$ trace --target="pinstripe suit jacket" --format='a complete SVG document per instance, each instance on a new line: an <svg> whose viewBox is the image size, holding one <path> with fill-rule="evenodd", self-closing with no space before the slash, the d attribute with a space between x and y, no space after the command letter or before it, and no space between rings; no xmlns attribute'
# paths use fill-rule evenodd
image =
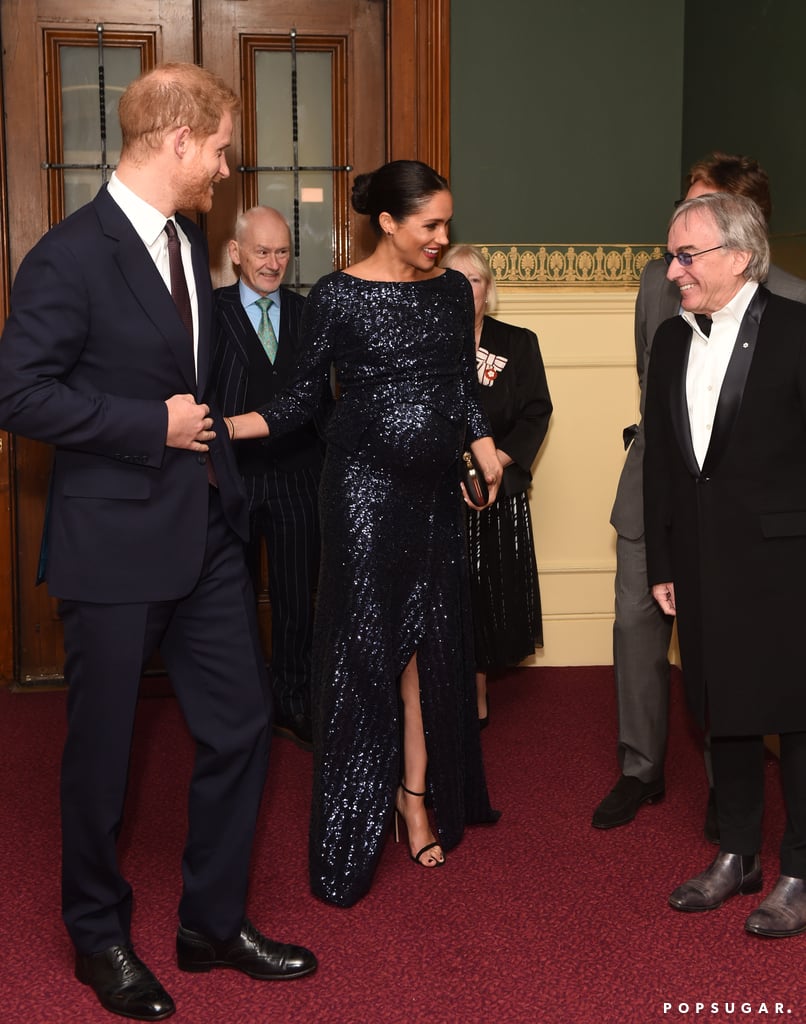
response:
<svg viewBox="0 0 806 1024"><path fill-rule="evenodd" d="M215 291L215 328L212 373L212 384L224 415L236 415L259 408L283 390L293 377L298 363L301 343L299 328L304 298L290 288L280 286L280 325L277 354L272 371L267 375L265 393L261 390L257 404L247 409L247 398L250 391L250 377L259 361L265 361L266 357L256 333L240 300L238 283ZM242 469L247 459L254 465L256 451L260 448L260 459L266 466L288 472L304 468L320 469L322 463L323 445L319 432L331 409L333 400L329 387L324 385L318 414L315 418L292 432L277 439L238 443L235 447Z"/></svg>

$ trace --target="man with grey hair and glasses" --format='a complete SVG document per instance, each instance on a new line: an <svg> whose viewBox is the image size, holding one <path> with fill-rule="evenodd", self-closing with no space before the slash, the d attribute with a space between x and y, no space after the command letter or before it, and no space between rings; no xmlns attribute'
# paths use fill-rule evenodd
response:
<svg viewBox="0 0 806 1024"><path fill-rule="evenodd" d="M685 201L672 216L668 238L667 277L679 289L681 313L661 325L655 337L648 378L645 415L644 498L648 579L662 612L677 619L686 696L690 710L702 728L709 728L721 850L706 870L677 888L668 899L680 911L713 911L734 895L760 892L765 734L780 734L780 764L787 816L780 852L780 875L770 894L746 920L745 929L756 936L787 937L806 930L806 694L803 684L802 630L806 615L806 311L805 305L776 296L759 284L768 275L769 253L766 223L757 206L743 196L714 193Z"/></svg>
<svg viewBox="0 0 806 1024"><path fill-rule="evenodd" d="M624 440L627 456L620 476L610 520L617 533L613 657L617 702L617 757L620 774L611 791L601 801L593 814L592 825L601 830L630 824L642 806L660 800L665 791L664 769L667 742L670 675L668 655L673 622L661 613L647 585L643 511L643 422L624 428ZM756 202L767 223L773 210L768 175L756 160L745 156L716 152L690 167L685 199L716 192L742 195ZM636 368L641 392L640 410L643 417L646 378L654 334L662 322L679 313L680 291L666 276L667 266L661 258L649 261L642 274L635 309ZM806 281L771 265L764 285L774 293L806 303ZM709 788L704 833L709 842L719 842L709 749L706 738L705 765Z"/></svg>

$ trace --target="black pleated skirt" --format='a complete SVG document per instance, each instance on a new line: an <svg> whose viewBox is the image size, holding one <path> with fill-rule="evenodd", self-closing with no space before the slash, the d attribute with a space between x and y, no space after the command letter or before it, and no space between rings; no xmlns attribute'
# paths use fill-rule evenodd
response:
<svg viewBox="0 0 806 1024"><path fill-rule="evenodd" d="M476 666L479 672L516 665L543 646L541 606L528 491L510 496L501 496L492 507L480 512L468 509L468 541Z"/></svg>

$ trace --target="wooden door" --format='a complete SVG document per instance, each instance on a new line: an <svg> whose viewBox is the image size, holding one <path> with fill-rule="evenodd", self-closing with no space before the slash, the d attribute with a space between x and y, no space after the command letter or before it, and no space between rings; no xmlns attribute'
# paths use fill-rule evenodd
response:
<svg viewBox="0 0 806 1024"><path fill-rule="evenodd" d="M66 167L76 155L65 152L65 106L77 99L60 86L68 54L95 68L115 65L118 78L165 60L196 61L214 70L241 92L243 104L230 157L232 176L218 188L212 212L202 221L210 246L214 284L234 279L224 251L237 213L265 199L262 187L267 132L271 135L271 97L262 94L259 68L266 54L323 55L330 69L332 93L332 167L332 193L326 197L332 208L331 254L334 267L363 256L369 244L349 210L349 186L353 173L372 169L388 158L418 157L448 174L448 0L206 0L2 0L3 82L6 135L0 153L3 192L0 309L3 321L8 307L8 285L25 253L51 225L96 191L115 163L114 145L91 171ZM51 456L48 446L0 433L0 591L8 613L0 618L0 681L37 684L62 677L62 629L47 589L35 583ZM105 78L106 114L113 119L117 85Z"/></svg>
<svg viewBox="0 0 806 1024"><path fill-rule="evenodd" d="M226 284L236 279L225 250L238 212L260 203L280 209L291 225L295 258L288 273L304 291L321 275L367 254L371 241L348 203L353 172L371 170L385 161L385 4L352 0L251 0L247 3L220 4L205 8L202 37L203 63L219 72L226 81L236 83L243 102L231 163L238 172L216 187L216 198L205 224L215 285ZM271 613L265 552L258 593L258 615L264 651L270 651Z"/></svg>
<svg viewBox="0 0 806 1024"><path fill-rule="evenodd" d="M366 248L349 205L350 168L364 172L382 164L385 158L385 5L377 0L252 0L205 7L202 37L204 63L219 72L226 81L237 83L243 105L234 162L239 171L221 188L206 223L215 283L227 283L234 278L224 250L238 212L260 202L278 206L294 227L297 207L272 198L267 179L292 181L294 164L310 167L312 150L317 166L325 166L328 150L334 171L307 171L310 181L332 181L332 202L331 266L345 266ZM329 118L319 118L302 95L306 60L320 67L330 79ZM274 56L288 68L288 91L261 76L261 62ZM317 140L316 133L326 134L329 126L333 138ZM310 275L303 275L302 284L311 284ZM304 183L306 171L296 174Z"/></svg>

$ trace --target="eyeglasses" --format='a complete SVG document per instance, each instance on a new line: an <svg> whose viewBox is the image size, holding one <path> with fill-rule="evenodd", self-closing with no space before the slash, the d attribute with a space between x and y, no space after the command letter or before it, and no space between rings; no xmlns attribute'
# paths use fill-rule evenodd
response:
<svg viewBox="0 0 806 1024"><path fill-rule="evenodd" d="M672 261L677 259L682 267L688 267L692 265L694 257L719 249L724 248L724 244L707 249L692 253L686 252L672 253L667 251L662 255L667 267L671 266Z"/></svg>

